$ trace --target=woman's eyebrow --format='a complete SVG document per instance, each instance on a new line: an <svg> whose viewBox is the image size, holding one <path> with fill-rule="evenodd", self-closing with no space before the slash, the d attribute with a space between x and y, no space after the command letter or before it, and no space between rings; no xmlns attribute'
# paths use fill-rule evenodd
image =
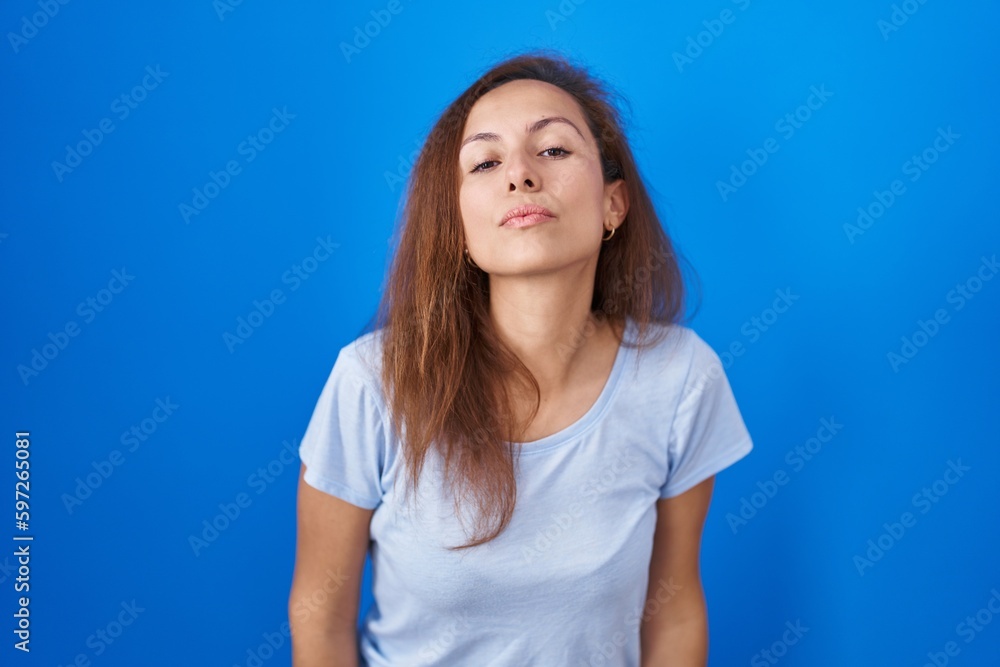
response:
<svg viewBox="0 0 1000 667"><path fill-rule="evenodd" d="M553 116L540 119L531 124L525 128L526 133L529 134L539 131L548 125L555 122L559 122L568 124L575 129L580 136L584 138L582 134L575 124L566 118L561 116ZM461 145L460 149L466 145L477 140L492 141L501 141L500 135L492 132L480 132L465 139Z"/></svg>

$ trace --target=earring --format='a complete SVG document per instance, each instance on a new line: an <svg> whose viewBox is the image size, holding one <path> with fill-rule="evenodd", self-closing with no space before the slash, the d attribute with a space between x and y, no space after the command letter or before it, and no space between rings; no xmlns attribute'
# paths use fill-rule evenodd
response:
<svg viewBox="0 0 1000 667"><path fill-rule="evenodd" d="M611 233L606 236L602 236L602 241L606 242L612 238L616 230L616 228L615 227L611 227L610 232Z"/></svg>

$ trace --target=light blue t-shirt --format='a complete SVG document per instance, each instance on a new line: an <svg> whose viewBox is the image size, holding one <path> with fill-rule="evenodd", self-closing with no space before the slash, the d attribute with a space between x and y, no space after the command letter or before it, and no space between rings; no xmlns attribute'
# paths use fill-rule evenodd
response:
<svg viewBox="0 0 1000 667"><path fill-rule="evenodd" d="M567 666L639 667L640 622L646 597L658 499L676 496L743 458L753 446L718 355L691 328L671 324L669 334L658 346L642 351L620 346L609 378L595 403L580 419L557 433L522 445L517 476L517 503L511 523L500 536L484 545L452 553L444 548L467 542L442 479L442 459L431 451L426 460L415 505L407 501L402 452L391 427L379 379L381 329L364 335L342 348L324 387L299 447L307 484L374 513L370 524L373 602L357 635L363 667L462 666L490 667ZM634 340L636 323L629 320L625 336ZM472 531L474 512L470 503L465 523ZM671 582L661 582L664 597L672 594Z"/></svg>

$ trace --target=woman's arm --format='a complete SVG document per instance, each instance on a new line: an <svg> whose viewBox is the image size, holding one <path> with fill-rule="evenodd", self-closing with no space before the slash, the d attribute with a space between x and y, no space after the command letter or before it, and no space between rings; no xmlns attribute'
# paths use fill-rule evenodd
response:
<svg viewBox="0 0 1000 667"><path fill-rule="evenodd" d="M707 609L700 579L699 558L702 531L710 503L714 482L714 475L676 497L657 500L657 517L646 604L640 626L641 648L641 667L706 667L708 650Z"/></svg>
<svg viewBox="0 0 1000 667"><path fill-rule="evenodd" d="M300 472L297 511L297 539L295 565L289 601L289 620L292 632L293 667L358 667L356 627L363 567L369 541L369 527L373 511L360 508L314 488L304 481L305 465Z"/></svg>

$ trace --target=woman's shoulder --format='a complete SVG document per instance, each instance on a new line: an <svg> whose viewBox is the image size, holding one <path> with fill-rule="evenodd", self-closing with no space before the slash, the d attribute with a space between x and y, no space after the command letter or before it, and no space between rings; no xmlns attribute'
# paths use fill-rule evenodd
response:
<svg viewBox="0 0 1000 667"><path fill-rule="evenodd" d="M638 322L629 317L624 331L623 340L631 346L638 346L648 356L670 354L689 349L698 337L694 330L680 322L664 322L652 320L648 322L644 334L640 337L640 327Z"/></svg>
<svg viewBox="0 0 1000 667"><path fill-rule="evenodd" d="M708 367L720 363L717 353L691 326L678 322L658 322L654 321L649 323L645 338L638 338L638 326L631 322L628 328L626 340L642 344L636 355L639 365L651 371L653 375L662 378L662 373L669 373L683 378L692 371L701 372Z"/></svg>
<svg viewBox="0 0 1000 667"><path fill-rule="evenodd" d="M385 330L383 327L360 334L341 348L341 354L345 354L359 360L370 362L380 362L382 343Z"/></svg>
<svg viewBox="0 0 1000 667"><path fill-rule="evenodd" d="M381 386L382 346L383 329L382 328L360 334L340 348L334 367L334 372L347 375L357 376L373 389L377 389Z"/></svg>

